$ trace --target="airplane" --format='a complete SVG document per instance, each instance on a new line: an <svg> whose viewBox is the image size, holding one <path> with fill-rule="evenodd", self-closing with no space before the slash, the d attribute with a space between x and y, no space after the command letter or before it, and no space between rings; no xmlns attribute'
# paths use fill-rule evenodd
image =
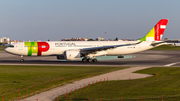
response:
<svg viewBox="0 0 180 101"><path fill-rule="evenodd" d="M21 60L19 61L24 61L23 56L56 56L59 60L63 59L68 60L77 60L82 59L83 62L97 62L97 61L96 57L101 56L117 56L117 58L122 56L123 55L130 54L150 49L156 47L166 42L160 40L162 39L163 34L169 19L161 19L147 34L147 35L140 39L136 41L56 41L36 42L21 42L12 44L4 50L8 53L21 56Z"/></svg>

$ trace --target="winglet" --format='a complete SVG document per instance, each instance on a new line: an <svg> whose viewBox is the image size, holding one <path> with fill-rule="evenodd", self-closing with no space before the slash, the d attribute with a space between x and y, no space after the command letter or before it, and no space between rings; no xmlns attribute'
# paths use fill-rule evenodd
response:
<svg viewBox="0 0 180 101"><path fill-rule="evenodd" d="M160 41L162 37L167 24L169 19L161 19L149 32L147 35L140 39L140 41Z"/></svg>

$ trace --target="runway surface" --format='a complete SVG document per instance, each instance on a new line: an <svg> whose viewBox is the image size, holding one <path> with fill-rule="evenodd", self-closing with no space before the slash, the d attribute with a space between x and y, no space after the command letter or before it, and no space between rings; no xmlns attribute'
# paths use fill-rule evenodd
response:
<svg viewBox="0 0 180 101"><path fill-rule="evenodd" d="M0 51L0 64L3 65L50 65L71 66L69 65L74 66L152 66L150 67L159 66L180 66L180 51L165 51L151 50L147 50L149 51L145 51L134 54L130 54L136 56L136 58L126 59L107 60L101 60L96 63L90 63L86 62L84 63L80 61L61 61L57 60L55 56L51 56L45 57L41 56L35 57L24 57L25 61L26 62L20 62L20 56L12 55L7 53L3 51Z"/></svg>

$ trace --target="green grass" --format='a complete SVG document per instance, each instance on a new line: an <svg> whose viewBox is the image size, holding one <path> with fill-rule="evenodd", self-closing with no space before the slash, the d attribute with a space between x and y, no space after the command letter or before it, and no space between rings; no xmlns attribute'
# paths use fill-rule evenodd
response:
<svg viewBox="0 0 180 101"><path fill-rule="evenodd" d="M21 98L29 96L35 93L38 93L42 91L47 90L54 87L71 82L75 80L76 80L89 77L117 70L126 68L124 67L105 67L79 66L10 66L0 65L0 96L3 97L1 96L5 97L5 91L7 95L5 99L5 100ZM18 95L18 89L20 89L20 93ZM37 85L38 81L39 83L39 88ZM43 82L45 82L45 86L44 87ZM11 93L13 89L13 96ZM65 79L66 80L63 80L63 76ZM55 84L54 81L54 77L55 79ZM60 79L60 82L57 80ZM50 79L50 84L48 84L49 82ZM34 85L34 90L33 87L33 83ZM27 89L27 85L28 87L28 92ZM67 79L68 77L69 79L68 81ZM73 76L73 80L72 78Z"/></svg>
<svg viewBox="0 0 180 101"><path fill-rule="evenodd" d="M0 51L6 51L4 49L6 48L0 48Z"/></svg>
<svg viewBox="0 0 180 101"><path fill-rule="evenodd" d="M87 89L83 89L83 91L73 92L72 96L71 94L71 99L79 99L79 101L83 98L86 99L90 98L91 100L89 101L100 101L100 98L104 99L102 100L104 101L109 99L114 101L121 100L121 97L123 97L123 101L139 101L141 100L141 96L143 97L143 101L161 101L161 97L162 95L164 96L164 100L162 101L180 101L180 67L158 67L156 68L151 68L139 71L137 72L140 73L150 74L154 74L158 73L160 75L158 76L149 78L133 80L114 81L110 81L103 83L98 83L98 84ZM63 96L62 96L57 99L59 100L63 100ZM66 101L69 99L70 95L68 95Z"/></svg>
<svg viewBox="0 0 180 101"><path fill-rule="evenodd" d="M4 49L0 49L0 51L4 51Z"/></svg>
<svg viewBox="0 0 180 101"><path fill-rule="evenodd" d="M167 45L163 45L150 49L153 50L180 50L180 46Z"/></svg>
<svg viewBox="0 0 180 101"><path fill-rule="evenodd" d="M4 51L4 49L8 46L0 46L0 51Z"/></svg>

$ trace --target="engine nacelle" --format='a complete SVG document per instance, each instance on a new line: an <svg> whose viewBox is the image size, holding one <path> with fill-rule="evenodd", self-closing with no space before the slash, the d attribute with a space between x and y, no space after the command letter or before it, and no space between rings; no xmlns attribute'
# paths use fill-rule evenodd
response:
<svg viewBox="0 0 180 101"><path fill-rule="evenodd" d="M74 50L67 50L69 51L65 51L64 54L64 58L67 60L77 60L81 58L81 56L80 51L76 50L78 51Z"/></svg>

